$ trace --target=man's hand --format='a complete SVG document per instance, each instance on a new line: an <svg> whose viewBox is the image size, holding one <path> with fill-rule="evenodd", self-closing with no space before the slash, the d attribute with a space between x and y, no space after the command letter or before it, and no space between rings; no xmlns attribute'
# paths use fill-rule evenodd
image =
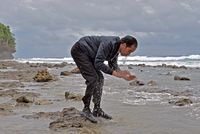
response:
<svg viewBox="0 0 200 134"><path fill-rule="evenodd" d="M124 78L124 79L128 81L130 81L136 78L136 76L130 74L128 75Z"/></svg>
<svg viewBox="0 0 200 134"><path fill-rule="evenodd" d="M126 70L122 71L121 70L119 71L113 71L113 74L111 74L117 77L122 78L128 81L132 80L136 78L135 76L130 74L131 73Z"/></svg>

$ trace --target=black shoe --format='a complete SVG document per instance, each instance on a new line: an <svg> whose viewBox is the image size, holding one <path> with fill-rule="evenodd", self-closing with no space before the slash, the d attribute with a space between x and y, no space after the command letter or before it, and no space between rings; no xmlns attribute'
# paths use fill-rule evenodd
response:
<svg viewBox="0 0 200 134"><path fill-rule="evenodd" d="M110 119L111 121L112 117L111 116L107 114L100 108L95 109L94 107L93 114L95 117L101 117L106 119Z"/></svg>
<svg viewBox="0 0 200 134"><path fill-rule="evenodd" d="M95 118L91 112L89 108L85 108L80 112L81 116L82 116L86 118L93 123L97 123L98 122Z"/></svg>

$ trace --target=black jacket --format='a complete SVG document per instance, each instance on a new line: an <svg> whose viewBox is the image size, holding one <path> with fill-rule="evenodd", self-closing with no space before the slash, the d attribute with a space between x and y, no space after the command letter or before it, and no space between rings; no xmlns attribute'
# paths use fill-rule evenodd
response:
<svg viewBox="0 0 200 134"><path fill-rule="evenodd" d="M87 53L87 54L91 59L91 60L94 64L95 69L98 70L103 71L103 72L108 74L112 74L113 70L119 70L119 68L117 64L118 54L118 52L120 44L120 38L116 36L84 36L86 37L82 37L78 42L80 44L80 48ZM104 64L104 61L108 61L108 66Z"/></svg>

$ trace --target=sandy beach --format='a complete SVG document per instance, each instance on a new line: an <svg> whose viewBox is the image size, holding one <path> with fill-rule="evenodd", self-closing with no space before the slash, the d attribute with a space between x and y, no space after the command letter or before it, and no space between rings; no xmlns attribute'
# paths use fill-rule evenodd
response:
<svg viewBox="0 0 200 134"><path fill-rule="evenodd" d="M74 100L73 98L66 100L66 91L80 96L84 95L85 87L84 79L82 78L80 74L71 74L67 76L62 76L59 74L63 71L70 71L76 67L74 64L58 64L57 65L43 64L19 63L15 61L0 61L0 130L0 134L63 134L70 133L74 134L78 133L85 134L89 133L94 134L186 134L190 133L195 134L199 134L200 112L200 97L199 68L193 68L166 66L160 66L154 67L142 65L136 66L131 65L127 66L125 65L120 67L128 70L137 76L137 81L127 81L104 74L105 80L102 102L102 108L107 112L113 116L113 120L106 120L98 117L98 124L93 124L85 120L86 126L83 125L67 127L58 127L58 129L52 129L50 123L56 121L55 112L61 111L65 108L69 108L73 107L78 110L82 110L83 105L80 100ZM46 82L37 82L33 79L39 70L43 70L46 69L53 76L53 80ZM175 79L175 77L189 78L187 80Z"/></svg>

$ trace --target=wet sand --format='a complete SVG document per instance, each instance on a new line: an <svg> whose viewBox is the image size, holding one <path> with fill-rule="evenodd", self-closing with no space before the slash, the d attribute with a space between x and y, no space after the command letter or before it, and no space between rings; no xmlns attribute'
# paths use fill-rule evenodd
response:
<svg viewBox="0 0 200 134"><path fill-rule="evenodd" d="M106 120L98 117L99 122L98 124L94 124L89 127L81 129L65 129L53 130L49 128L49 125L54 119L42 117L40 118L23 118L26 116L32 115L39 112L51 112L62 111L63 108L74 107L79 110L82 110L83 105L81 101L69 100L65 100L65 92L68 91L77 94L83 95L85 90L84 80L80 74L74 74L67 76L60 76L61 71L70 71L77 66L69 64L62 66L56 66L25 64L10 61L0 61L0 124L1 134L34 134L38 133L47 134L82 133L113 134L164 134L187 134L189 133L198 134L200 130L199 126L200 120L200 84L199 82L200 70L195 68L154 67L142 66L121 66L122 69L126 69L135 74L137 77L144 85L130 84L131 83L124 80L107 75L104 75L105 79L105 83L102 101L102 107L105 111L113 116L113 120ZM36 75L37 71L45 68L57 79L47 82L35 82L32 78ZM176 101L181 98L191 99L192 103L184 106L177 106L173 103L168 103L172 101ZM20 104L15 100L22 94L34 102L26 104ZM180 81L174 80L174 76L178 76L190 77L190 81ZM150 81L154 81L154 85L146 84Z"/></svg>

